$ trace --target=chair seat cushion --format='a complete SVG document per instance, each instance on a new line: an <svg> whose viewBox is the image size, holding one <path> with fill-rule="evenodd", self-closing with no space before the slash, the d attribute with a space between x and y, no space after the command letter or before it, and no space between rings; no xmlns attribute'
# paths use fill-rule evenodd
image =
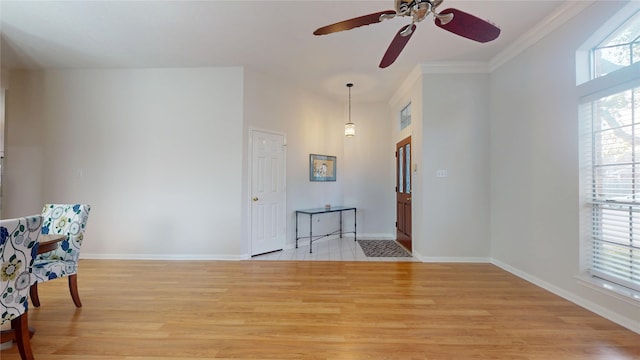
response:
<svg viewBox="0 0 640 360"><path fill-rule="evenodd" d="M61 277L75 274L77 271L77 263L73 261L43 259L35 259L33 266L33 271L38 283Z"/></svg>

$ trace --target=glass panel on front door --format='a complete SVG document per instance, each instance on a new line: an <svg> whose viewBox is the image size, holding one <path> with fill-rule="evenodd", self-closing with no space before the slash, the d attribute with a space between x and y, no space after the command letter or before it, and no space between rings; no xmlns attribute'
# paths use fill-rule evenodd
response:
<svg viewBox="0 0 640 360"><path fill-rule="evenodd" d="M399 166L398 173L398 192L401 192L400 193L404 192L404 172L403 168L404 164L404 148L400 147L398 151L398 168Z"/></svg>
<svg viewBox="0 0 640 360"><path fill-rule="evenodd" d="M406 153L405 160L405 167L404 167L406 172L405 175L405 180L406 186L405 184L406 193L411 193L411 173L410 175L411 167L410 165L411 161L411 153L410 144L406 144L408 145L405 145L406 150L405 153Z"/></svg>

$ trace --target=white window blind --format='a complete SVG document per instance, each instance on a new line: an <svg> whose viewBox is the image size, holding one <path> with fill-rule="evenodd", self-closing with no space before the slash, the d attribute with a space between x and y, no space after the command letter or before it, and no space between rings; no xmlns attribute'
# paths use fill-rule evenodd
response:
<svg viewBox="0 0 640 360"><path fill-rule="evenodd" d="M585 183L589 187L586 192L591 209L589 248L589 271L591 275L636 291L640 290L640 82L636 80L603 90L599 93L583 97L580 112L583 129L586 129L584 149L589 153L585 156L588 160Z"/></svg>

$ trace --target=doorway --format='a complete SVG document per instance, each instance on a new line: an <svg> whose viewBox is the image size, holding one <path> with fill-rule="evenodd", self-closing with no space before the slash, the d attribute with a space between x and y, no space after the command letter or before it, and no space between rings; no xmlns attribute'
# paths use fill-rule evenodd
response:
<svg viewBox="0 0 640 360"><path fill-rule="evenodd" d="M411 188L412 190L411 173L411 138L410 136L396 144L396 192L397 214L396 227L397 233L396 237L397 241L408 250L412 253L412 234L411 236L412 227Z"/></svg>
<svg viewBox="0 0 640 360"><path fill-rule="evenodd" d="M256 130L251 130L250 138L251 150L251 176L250 180L251 212L251 237L250 252L252 256L284 249L286 237L286 206L285 175L286 153L285 136L281 134Z"/></svg>

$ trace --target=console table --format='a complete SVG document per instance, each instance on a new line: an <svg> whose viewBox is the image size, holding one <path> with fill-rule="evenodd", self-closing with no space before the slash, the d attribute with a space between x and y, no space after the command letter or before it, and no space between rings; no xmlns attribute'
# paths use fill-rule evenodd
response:
<svg viewBox="0 0 640 360"><path fill-rule="evenodd" d="M356 219L357 211L355 207L336 206L336 207L323 208L299 210L296 210L296 248L298 248L298 240L309 238L310 249L310 253L312 253L312 245L313 241L332 235L337 234L342 238L344 233L351 233L351 231L347 232L343 232L343 212L348 211L354 211L354 221L353 219L354 228L352 232L354 235L354 242L356 239L356 230L357 226ZM313 219L314 215L318 215L330 213L334 213L335 212L339 212L339 229L331 233L320 235L313 235ZM309 236L298 236L298 218L300 214L309 216Z"/></svg>

